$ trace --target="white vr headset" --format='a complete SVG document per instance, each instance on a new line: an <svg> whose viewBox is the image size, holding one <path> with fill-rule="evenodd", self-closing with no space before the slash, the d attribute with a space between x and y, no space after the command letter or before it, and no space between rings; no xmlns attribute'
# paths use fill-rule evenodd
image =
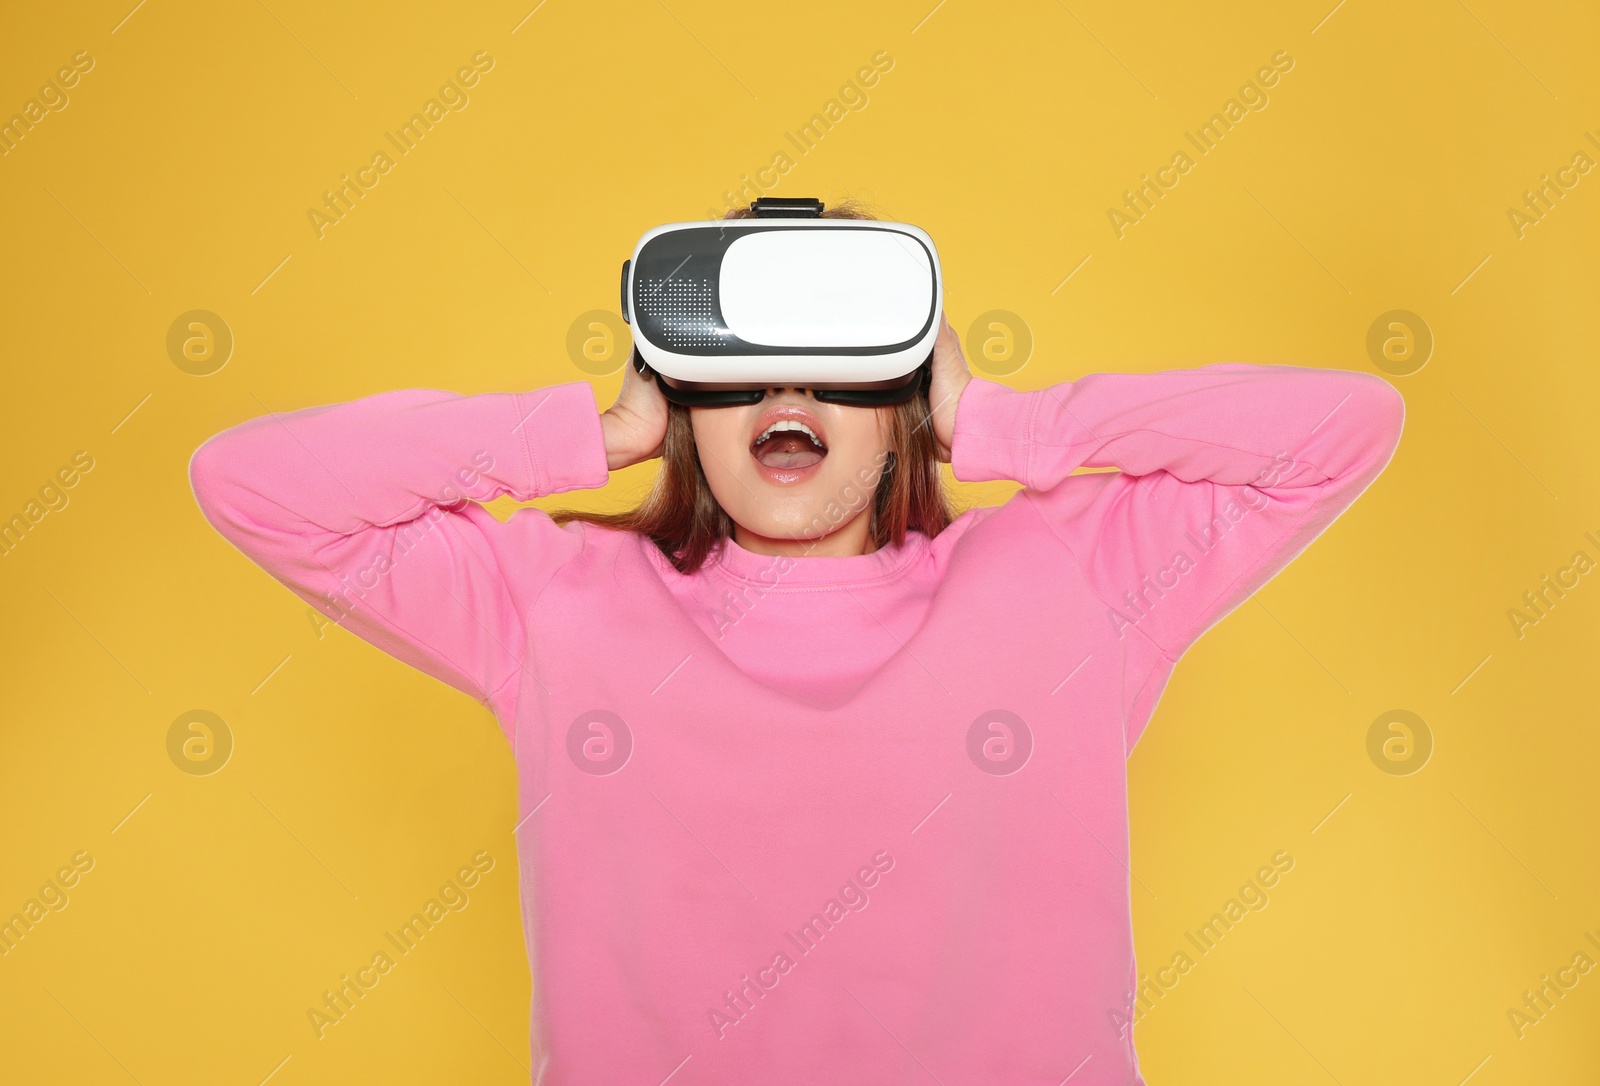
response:
<svg viewBox="0 0 1600 1086"><path fill-rule="evenodd" d="M821 217L821 200L761 197L751 204L756 218L669 223L646 231L622 270L621 307L633 333L633 363L644 376L653 373L665 398L689 406L724 406L758 403L770 388L807 388L818 401L875 407L909 400L930 384L932 348L941 326L942 276L934 242L924 230L906 223Z"/></svg>

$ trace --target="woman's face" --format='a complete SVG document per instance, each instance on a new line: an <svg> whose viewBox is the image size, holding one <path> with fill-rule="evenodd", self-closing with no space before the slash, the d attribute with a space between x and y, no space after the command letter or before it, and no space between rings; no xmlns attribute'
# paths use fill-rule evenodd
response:
<svg viewBox="0 0 1600 1086"><path fill-rule="evenodd" d="M820 539L842 528L870 509L872 498L888 460L889 417L894 408L850 406L817 402L810 393L789 388L769 390L764 400L754 405L691 409L691 419L702 468L717 502L745 532L771 540Z"/></svg>

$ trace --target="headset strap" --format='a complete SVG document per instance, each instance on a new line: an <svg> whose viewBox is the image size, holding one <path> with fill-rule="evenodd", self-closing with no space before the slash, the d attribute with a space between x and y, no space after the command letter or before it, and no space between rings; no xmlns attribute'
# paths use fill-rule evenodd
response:
<svg viewBox="0 0 1600 1086"><path fill-rule="evenodd" d="M783 198L762 196L751 202L750 208L756 218L773 217L820 218L825 206L818 198Z"/></svg>

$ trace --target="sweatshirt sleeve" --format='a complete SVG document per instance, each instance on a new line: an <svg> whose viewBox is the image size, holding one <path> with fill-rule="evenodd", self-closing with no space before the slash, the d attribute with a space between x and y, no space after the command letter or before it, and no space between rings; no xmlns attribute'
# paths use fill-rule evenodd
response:
<svg viewBox="0 0 1600 1086"><path fill-rule="evenodd" d="M558 526L543 511L529 508L504 525L477 504L508 494L518 501L604 484L609 479L602 428L592 389L580 381L529 391L464 396L436 390L389 391L349 402L254 418L215 435L194 451L189 464L191 486L205 518L245 555L330 619L386 652L485 703L507 728L523 669L524 627L508 587L505 544L516 531L515 574L529 600L582 546L581 525Z"/></svg>
<svg viewBox="0 0 1600 1086"><path fill-rule="evenodd" d="M1148 374L1100 373L1024 392L976 376L961 395L952 438L952 471L959 481L1015 480L1026 488L1012 500L1028 502L1066 547L1105 606L1108 626L1121 639L1135 630L1171 661L1290 562L1344 511L1386 467L1398 445L1404 418L1403 397L1381 378L1359 372L1275 365L1224 363ZM1110 473L1070 476L1078 467L1119 469Z"/></svg>

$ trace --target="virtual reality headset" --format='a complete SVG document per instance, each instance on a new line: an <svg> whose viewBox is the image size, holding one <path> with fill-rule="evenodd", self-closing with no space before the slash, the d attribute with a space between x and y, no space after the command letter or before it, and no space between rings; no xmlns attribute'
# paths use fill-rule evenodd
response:
<svg viewBox="0 0 1600 1086"><path fill-rule="evenodd" d="M647 230L622 268L621 309L633 335L632 363L642 375L655 374L663 396L685 406L728 406L759 403L770 388L808 389L817 401L874 407L907 401L928 387L942 308L942 277L935 243L921 228L900 222L823 218L821 200L761 197L751 204L755 218L670 223Z"/></svg>

